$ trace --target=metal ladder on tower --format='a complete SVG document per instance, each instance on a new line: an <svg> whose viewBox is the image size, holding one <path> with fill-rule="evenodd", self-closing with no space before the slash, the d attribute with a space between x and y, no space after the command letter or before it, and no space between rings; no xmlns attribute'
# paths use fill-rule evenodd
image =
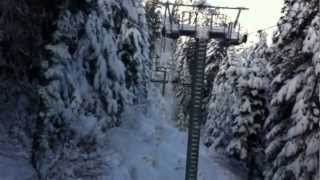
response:
<svg viewBox="0 0 320 180"><path fill-rule="evenodd" d="M202 105L204 82L204 73L206 56L207 44L207 40L196 39L193 45L189 50L191 50L193 55L191 62L192 67L191 72L191 110L189 123L188 142L187 160L186 167L186 180L196 180L197 178L198 161L199 151L200 131L201 123L203 119Z"/></svg>

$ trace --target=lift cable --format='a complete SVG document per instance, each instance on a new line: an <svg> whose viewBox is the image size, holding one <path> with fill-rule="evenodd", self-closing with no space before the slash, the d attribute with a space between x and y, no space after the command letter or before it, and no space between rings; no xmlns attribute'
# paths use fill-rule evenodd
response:
<svg viewBox="0 0 320 180"><path fill-rule="evenodd" d="M274 26L269 26L265 28L259 29L255 31L249 32L248 35L255 34L256 34L263 31L275 28L276 27L280 25L272 25Z"/></svg>
<svg viewBox="0 0 320 180"><path fill-rule="evenodd" d="M211 9L211 8L216 9L221 9L236 10L240 10L238 9L245 10L249 10L249 8L243 7L236 7L220 6L215 6L204 4L195 5L193 4L185 4L177 3L165 2L159 1L159 4L164 5L171 5L183 7L197 7Z"/></svg>
<svg viewBox="0 0 320 180"><path fill-rule="evenodd" d="M271 26L268 26L264 28L256 30L257 31L253 31L249 33L248 34L248 35L258 33L261 31L272 29L276 27L278 27L287 23L288 22L282 22L284 23L279 23L275 25ZM299 12L296 10L287 10L289 11L285 11L288 12Z"/></svg>

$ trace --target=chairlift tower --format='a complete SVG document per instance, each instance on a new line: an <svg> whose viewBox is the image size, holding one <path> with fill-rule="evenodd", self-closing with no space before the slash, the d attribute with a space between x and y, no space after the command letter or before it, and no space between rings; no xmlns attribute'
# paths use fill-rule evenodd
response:
<svg viewBox="0 0 320 180"><path fill-rule="evenodd" d="M155 1L164 11L164 15L162 33L164 37L172 39L177 39L182 36L190 37L195 39L189 50L191 54L191 108L188 132L188 144L185 180L197 180L200 134L201 123L204 117L201 107L203 103L204 73L206 56L207 44L210 39L215 39L222 45L226 46L239 45L247 41L247 35L241 34L239 19L241 12L249 9L242 7L225 7L213 6L204 4L200 5L195 5L172 3L168 1L166 2L155 0ZM220 13L224 10L236 11L237 13L235 20L229 20L227 16L223 13ZM182 9L183 11L178 14L175 10Z"/></svg>

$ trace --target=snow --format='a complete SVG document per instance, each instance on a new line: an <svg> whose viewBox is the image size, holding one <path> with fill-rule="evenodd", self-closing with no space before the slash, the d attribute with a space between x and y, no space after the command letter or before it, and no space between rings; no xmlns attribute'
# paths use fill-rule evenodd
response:
<svg viewBox="0 0 320 180"><path fill-rule="evenodd" d="M196 30L196 26L194 25L186 24L182 24L181 26L181 30L190 31L195 31Z"/></svg>
<svg viewBox="0 0 320 180"><path fill-rule="evenodd" d="M209 29L206 27L200 27L197 32L197 37L201 39L206 40L209 38Z"/></svg>
<svg viewBox="0 0 320 180"><path fill-rule="evenodd" d="M272 101L271 104L275 104L283 102L284 100L288 100L294 96L296 92L302 85L304 79L302 78L304 77L302 73L297 75L292 79L288 80L284 86L280 89L276 96Z"/></svg>
<svg viewBox="0 0 320 180"><path fill-rule="evenodd" d="M265 150L265 154L269 157L274 155L280 148L281 150L282 144L282 143L280 139L275 139L275 140L270 142L266 148Z"/></svg>
<svg viewBox="0 0 320 180"><path fill-rule="evenodd" d="M33 175L32 167L27 163L29 162L25 161L4 157L0 155L0 170L1 180L25 180L32 177Z"/></svg>
<svg viewBox="0 0 320 180"><path fill-rule="evenodd" d="M310 138L309 138L306 140L307 142L306 154L309 155L316 154L319 149L318 150L319 146L319 134L314 136Z"/></svg>
<svg viewBox="0 0 320 180"><path fill-rule="evenodd" d="M175 100L170 92L164 99L155 93L153 93L146 104L142 106L138 106L133 109L127 109L124 115L123 115L127 122L121 127L112 129L109 133L109 147L112 147L108 161L110 166L110 180L161 180L163 179L172 180L183 179L185 172L186 151L187 143L187 133L179 131L175 126L172 120L175 109ZM209 180L213 178L220 180L236 180L241 179L239 175L235 175L231 170L224 167L215 160L209 153L205 146L201 145L199 165L199 180Z"/></svg>
<svg viewBox="0 0 320 180"><path fill-rule="evenodd" d="M0 153L0 179L3 180L24 180L33 179L34 174L33 169L28 160L26 157L26 154L21 151L21 148L17 148L16 146L10 145L6 143L4 144L0 143L0 148L1 146Z"/></svg>
<svg viewBox="0 0 320 180"><path fill-rule="evenodd" d="M213 32L217 32L224 33L226 31L226 27L219 26L221 27L212 27L211 30Z"/></svg>
<svg viewBox="0 0 320 180"><path fill-rule="evenodd" d="M207 5L207 0L194 0L192 4L195 5Z"/></svg>
<svg viewBox="0 0 320 180"><path fill-rule="evenodd" d="M72 12L61 10L60 15L56 20L57 29L53 36L54 41L45 47L53 57L43 60L46 65L44 69L47 81L40 89L41 95L41 100L45 101L45 109L41 116L44 120L44 125L40 133L36 132L36 139L44 143L43 148L36 149L37 163L39 163L38 175L52 179L64 180L71 179L89 179L88 176L93 176L98 179L105 174L111 175L109 179L121 180L130 179L146 180L155 179L183 179L184 175L187 138L187 133L179 131L174 125L172 119L174 111L174 93L169 94L164 100L158 93L151 94L148 102L142 106L130 107L125 106L126 110L121 122L123 126L109 130L108 128L115 125L123 105L129 98L124 97L136 93L138 98L143 99L140 95L147 85L147 72L141 72L144 67L148 72L147 63L148 46L146 32L131 26L132 20L115 22L115 14L127 12L130 18L137 20L143 11L141 7L135 12L135 4L139 1L127 0L118 1L112 0L98 0L94 2L87 0L87 2L92 2L89 9L79 9L75 6ZM0 153L0 179L5 180L35 179L33 169L30 163L30 149L26 149L26 154L21 155L15 150ZM199 175L200 180L216 178L220 180L231 180L242 179L240 175L235 174L229 169L221 165L208 151L205 147L201 145ZM131 84L130 94L123 79L133 72L138 74L134 76L139 82ZM103 136L107 130L109 149L105 149ZM131 57L126 59L117 55L126 53ZM109 165L110 171L104 171L104 164ZM121 25L120 34L113 30ZM134 47L133 53L127 46ZM135 64L129 68L124 65ZM5 147L0 146L1 152ZM106 150L108 155L104 156Z"/></svg>
<svg viewBox="0 0 320 180"><path fill-rule="evenodd" d="M320 26L320 15L317 15L312 22L311 25L307 31L307 36L304 41L303 44L303 51L306 52L312 53L314 54L313 59L313 61L315 65L315 70L316 74L319 74L320 72L320 46L318 42L320 41L320 34L319 30Z"/></svg>
<svg viewBox="0 0 320 180"><path fill-rule="evenodd" d="M97 123L97 118L93 116L85 116L83 115L79 117L78 122L73 122L73 124L71 126L73 130L83 137L86 136L90 135L96 129Z"/></svg>
<svg viewBox="0 0 320 180"><path fill-rule="evenodd" d="M299 144L295 142L289 141L284 147L280 153L279 152L279 156L291 157L295 155L298 152L299 148Z"/></svg>

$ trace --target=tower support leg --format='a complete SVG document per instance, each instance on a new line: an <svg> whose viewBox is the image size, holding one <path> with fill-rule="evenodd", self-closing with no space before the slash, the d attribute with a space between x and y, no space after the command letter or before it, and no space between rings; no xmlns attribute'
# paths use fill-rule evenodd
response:
<svg viewBox="0 0 320 180"><path fill-rule="evenodd" d="M191 110L189 122L188 133L188 147L187 154L186 171L185 180L197 180L198 166L199 151L200 135L200 131L201 123L203 118L202 105L203 94L204 82L204 73L206 56L207 42L206 40L196 39L193 45L192 49L193 53L193 57L191 60L191 65L190 69L191 75Z"/></svg>

